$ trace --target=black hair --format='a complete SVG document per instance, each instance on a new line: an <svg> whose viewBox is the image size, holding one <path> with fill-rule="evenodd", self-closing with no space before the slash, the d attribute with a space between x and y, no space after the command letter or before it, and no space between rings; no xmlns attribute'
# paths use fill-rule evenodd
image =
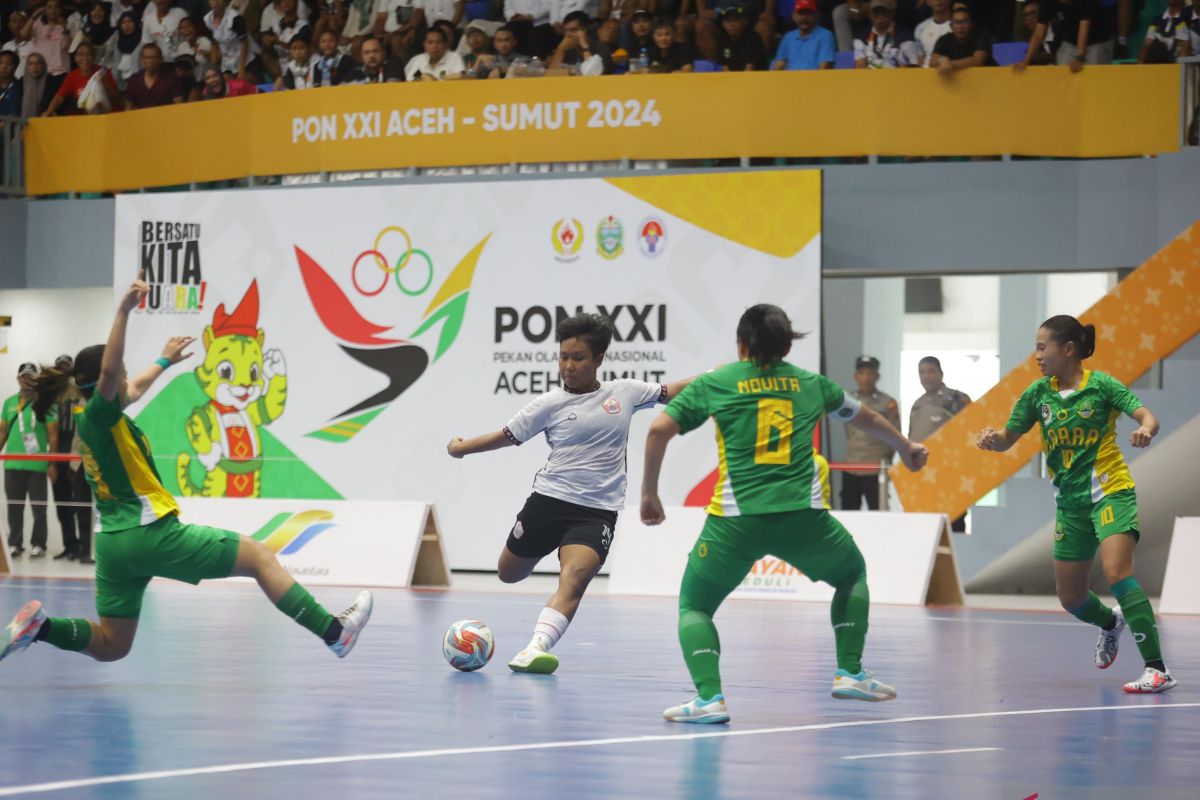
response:
<svg viewBox="0 0 1200 800"><path fill-rule="evenodd" d="M13 62L14 67L19 64L19 58L17 53L13 51L0 51L0 58L7 56L11 57Z"/></svg>
<svg viewBox="0 0 1200 800"><path fill-rule="evenodd" d="M443 43L448 45L448 38L445 31L442 28L435 26L428 28L423 39L427 39L430 35L434 35L438 36L442 39Z"/></svg>
<svg viewBox="0 0 1200 800"><path fill-rule="evenodd" d="M506 32L516 37L516 32L514 28L506 24L497 28L492 38L494 39L496 35L502 32Z"/></svg>
<svg viewBox="0 0 1200 800"><path fill-rule="evenodd" d="M563 20L563 26L571 22L578 22L582 28L587 28L591 21L590 17L585 11L577 10L566 15Z"/></svg>
<svg viewBox="0 0 1200 800"><path fill-rule="evenodd" d="M1075 343L1077 357L1082 360L1091 357L1095 351L1096 332L1094 324L1083 325L1075 317L1068 315L1057 315L1046 320L1040 327L1046 329L1057 344L1064 347L1068 342Z"/></svg>
<svg viewBox="0 0 1200 800"><path fill-rule="evenodd" d="M560 321L556 329L556 340L559 344L568 339L577 338L585 342L592 351L593 356L599 356L605 354L611 342L614 332L614 328L609 318L598 314L580 313Z"/></svg>
<svg viewBox="0 0 1200 800"><path fill-rule="evenodd" d="M142 45L142 50L144 53L144 50L151 47L158 51L160 58L164 55L161 47L157 43L153 42L148 42ZM89 42L81 42L80 45L84 44Z"/></svg>
<svg viewBox="0 0 1200 800"><path fill-rule="evenodd" d="M942 367L938 358L933 356L927 356L920 359L919 366L927 364L932 364L938 369L939 373L942 372Z"/></svg>
<svg viewBox="0 0 1200 800"><path fill-rule="evenodd" d="M783 358L790 351L793 341L804 338L807 334L794 331L790 320L785 312L780 307L770 304L758 304L747 309L740 318L737 328L737 339L746 346L751 360L760 367L764 367Z"/></svg>
<svg viewBox="0 0 1200 800"><path fill-rule="evenodd" d="M84 348L75 356L73 368L69 371L43 366L35 379L36 385L36 396L33 406L34 413L39 421L44 421L47 413L51 406L69 396L77 389L84 398L90 398L94 392L101 368L105 345L94 345Z"/></svg>

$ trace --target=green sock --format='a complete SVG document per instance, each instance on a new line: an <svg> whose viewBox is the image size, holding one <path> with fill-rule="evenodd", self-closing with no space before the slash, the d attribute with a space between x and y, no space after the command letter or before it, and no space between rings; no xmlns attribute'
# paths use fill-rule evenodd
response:
<svg viewBox="0 0 1200 800"><path fill-rule="evenodd" d="M1112 585L1111 588L1123 612L1143 660L1147 662L1162 660L1161 650L1155 617L1149 598L1136 579L1131 576Z"/></svg>
<svg viewBox="0 0 1200 800"><path fill-rule="evenodd" d="M834 628L838 668L855 675L862 671L861 660L868 628L869 606L869 592L865 573L860 573L855 579L842 582L836 587L831 609L831 620Z"/></svg>
<svg viewBox="0 0 1200 800"><path fill-rule="evenodd" d="M699 611L689 610L681 610L678 629L684 660L701 699L708 700L723 692L719 671L720 646L718 633L710 615Z"/></svg>
<svg viewBox="0 0 1200 800"><path fill-rule="evenodd" d="M1105 605L1094 592L1089 591L1088 599L1083 606L1069 611L1073 616L1084 622L1109 630L1115 620L1113 610Z"/></svg>
<svg viewBox="0 0 1200 800"><path fill-rule="evenodd" d="M333 621L333 616L321 606L303 586L298 583L294 583L284 596L275 604L280 611L317 636L322 638Z"/></svg>
<svg viewBox="0 0 1200 800"><path fill-rule="evenodd" d="M92 634L92 627L89 620L81 618L49 618L44 624L36 637L36 641L43 641L61 650L73 652L80 652L86 649L91 640Z"/></svg>

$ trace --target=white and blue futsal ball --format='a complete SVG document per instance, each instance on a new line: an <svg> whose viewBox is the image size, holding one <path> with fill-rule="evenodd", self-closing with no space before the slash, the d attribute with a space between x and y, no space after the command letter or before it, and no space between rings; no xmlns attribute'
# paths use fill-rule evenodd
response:
<svg viewBox="0 0 1200 800"><path fill-rule="evenodd" d="M468 672L480 669L491 660L494 650L494 642L492 634L487 625L477 620L461 620L452 624L446 632L443 643L443 654L449 664L457 670Z"/></svg>

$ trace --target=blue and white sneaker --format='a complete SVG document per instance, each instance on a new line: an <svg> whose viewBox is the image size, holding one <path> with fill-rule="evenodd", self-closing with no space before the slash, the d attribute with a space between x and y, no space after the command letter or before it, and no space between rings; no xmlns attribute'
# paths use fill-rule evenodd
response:
<svg viewBox="0 0 1200 800"><path fill-rule="evenodd" d="M370 591L364 590L358 595L354 604L341 614L337 615L337 619L342 626L342 633L337 641L328 645L329 649L340 659L348 656L353 649L362 630L369 621L373 607L373 597Z"/></svg>
<svg viewBox="0 0 1200 800"><path fill-rule="evenodd" d="M1102 629L1099 635L1095 653L1095 665L1101 669L1106 669L1114 663L1118 653L1120 636L1126 626L1126 621L1122 609L1118 606L1113 609L1115 620L1114 627L1110 630L1106 631Z"/></svg>
<svg viewBox="0 0 1200 800"><path fill-rule="evenodd" d="M671 722L710 724L728 723L730 718L723 695L718 694L708 701L697 697L687 703L666 709L663 713L664 719Z"/></svg>
<svg viewBox="0 0 1200 800"><path fill-rule="evenodd" d="M869 671L864 670L857 674L852 674L844 670L839 669L835 674L832 696L839 699L852 699L873 702L892 700L898 696L895 688L876 680Z"/></svg>
<svg viewBox="0 0 1200 800"><path fill-rule="evenodd" d="M40 601L34 600L24 605L0 635L0 660L23 650L33 642L47 619Z"/></svg>

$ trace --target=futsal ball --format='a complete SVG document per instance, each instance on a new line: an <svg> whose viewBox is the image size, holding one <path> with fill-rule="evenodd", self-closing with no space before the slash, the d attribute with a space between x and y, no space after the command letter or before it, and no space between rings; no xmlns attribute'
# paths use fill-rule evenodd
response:
<svg viewBox="0 0 1200 800"><path fill-rule="evenodd" d="M446 632L443 643L443 654L449 664L457 670L468 672L480 669L488 663L492 657L494 649L493 635L487 625L477 620L462 620L452 624Z"/></svg>

